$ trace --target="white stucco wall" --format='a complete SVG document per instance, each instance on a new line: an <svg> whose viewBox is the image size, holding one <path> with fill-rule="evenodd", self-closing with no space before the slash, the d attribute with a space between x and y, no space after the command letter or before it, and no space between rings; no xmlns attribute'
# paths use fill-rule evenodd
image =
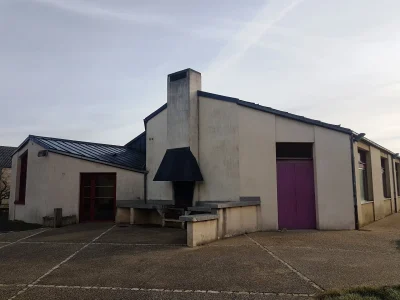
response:
<svg viewBox="0 0 400 300"><path fill-rule="evenodd" d="M148 171L147 180L147 198L151 200L173 200L173 191L171 182L159 182L153 181L155 175L168 147L167 132L167 108L147 122L146 129L146 167Z"/></svg>
<svg viewBox="0 0 400 300"><path fill-rule="evenodd" d="M21 220L30 223L42 223L42 217L46 215L48 200L49 177L48 170L48 162L45 158L37 156L38 151L43 150L42 147L32 142L29 142L15 154L12 159L12 175L9 208L9 219L14 220ZM18 198L18 163L19 157L28 150L27 175L25 203L24 205L14 203Z"/></svg>
<svg viewBox="0 0 400 300"><path fill-rule="evenodd" d="M140 173L92 162L52 153L43 159L48 160L49 183L48 192L48 199L50 199L47 204L45 214L49 215L53 213L54 208L63 208L63 215L75 215L79 216L80 186L80 173L116 173L116 200L135 200L144 199L144 175Z"/></svg>
<svg viewBox="0 0 400 300"><path fill-rule="evenodd" d="M316 193L317 213L317 225L319 229L355 229L353 192L351 162L351 147L349 135L327 129L320 127L314 126L315 137L314 152L314 166Z"/></svg>
<svg viewBox="0 0 400 300"><path fill-rule="evenodd" d="M205 181L199 184L199 200L204 201L229 200L238 201L240 194L239 165L239 126L237 105L233 103L221 101L217 101L199 96L199 155L198 160L201 172Z"/></svg>
<svg viewBox="0 0 400 300"><path fill-rule="evenodd" d="M241 107L239 110L239 133L240 145L239 149L240 183L240 196L259 196L262 202L261 209L261 230L277 229L278 217L276 175L276 154L275 133L275 116L249 108Z"/></svg>
<svg viewBox="0 0 400 300"><path fill-rule="evenodd" d="M240 125L240 196L260 196L261 202L262 228L265 230L278 228L277 182L276 173L276 142L303 142L314 143L314 162L316 211L317 229L354 229L353 191L352 186L350 145L349 136L345 134L273 115L244 107L238 106Z"/></svg>
<svg viewBox="0 0 400 300"><path fill-rule="evenodd" d="M53 215L53 208L63 208L63 216L72 215L76 215L79 219L80 183L80 173L116 173L117 179L117 187L116 194L117 200L130 200L143 199L144 183L143 174L96 163L82 160L49 152L48 157L38 157L37 152L44 149L33 142L29 142L26 146L19 151L13 158L12 163L12 186L10 198L10 211L9 215L10 219L20 220L31 223L42 223L42 218L47 215ZM17 193L18 189L17 179L18 157L28 149L27 183L26 192L25 205L15 205L14 202L18 197Z"/></svg>
<svg viewBox="0 0 400 300"><path fill-rule="evenodd" d="M284 142L313 143L314 141L314 126L310 125L300 122L289 119L276 116L275 118L276 138L276 142Z"/></svg>

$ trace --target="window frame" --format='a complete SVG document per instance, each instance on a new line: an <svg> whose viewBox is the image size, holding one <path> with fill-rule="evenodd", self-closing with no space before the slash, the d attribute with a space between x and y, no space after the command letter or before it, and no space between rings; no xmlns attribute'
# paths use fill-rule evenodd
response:
<svg viewBox="0 0 400 300"><path fill-rule="evenodd" d="M370 183L369 182L369 175L370 167L368 161L368 159L369 151L363 150L365 149L358 148L358 170L363 170L363 178L359 177L359 181L358 182L360 190L364 195L364 198L361 198L361 202L364 203L369 203L374 201L371 197L369 187ZM362 192L361 189L361 181L362 179L363 183L364 190ZM360 176L360 171L359 174Z"/></svg>
<svg viewBox="0 0 400 300"><path fill-rule="evenodd" d="M382 179L382 183L383 195L384 199L391 199L391 195L392 195L391 191L390 178L390 174L389 161L387 157L382 157L381 155L381 165Z"/></svg>

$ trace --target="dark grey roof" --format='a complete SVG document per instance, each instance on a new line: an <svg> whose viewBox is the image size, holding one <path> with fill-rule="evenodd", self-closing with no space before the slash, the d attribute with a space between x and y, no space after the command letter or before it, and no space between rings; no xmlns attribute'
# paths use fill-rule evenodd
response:
<svg viewBox="0 0 400 300"><path fill-rule="evenodd" d="M121 168L139 172L145 172L145 154L133 149L123 146L112 145L95 143L46 137L30 135L18 148L15 152L26 144L30 140L41 146L50 152L90 161Z"/></svg>
<svg viewBox="0 0 400 300"><path fill-rule="evenodd" d="M125 147L131 148L143 153L146 153L146 132L144 132L139 135L126 144Z"/></svg>
<svg viewBox="0 0 400 300"><path fill-rule="evenodd" d="M0 170L3 168L11 168L12 166L12 156L13 152L18 148L16 147L0 146Z"/></svg>

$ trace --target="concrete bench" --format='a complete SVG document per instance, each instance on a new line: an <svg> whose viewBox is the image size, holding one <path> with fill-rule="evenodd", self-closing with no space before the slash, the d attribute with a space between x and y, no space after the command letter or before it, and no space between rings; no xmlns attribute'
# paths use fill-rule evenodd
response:
<svg viewBox="0 0 400 300"><path fill-rule="evenodd" d="M153 200L144 202L143 200L117 200L116 224L140 224L138 225L150 224L164 226L165 219L164 218L164 209L173 206L173 201L163 200Z"/></svg>
<svg viewBox="0 0 400 300"><path fill-rule="evenodd" d="M258 197L252 197L251 199L239 201L216 201L198 202L198 206L189 208L194 214L179 217L181 221L185 221L187 225L187 245L190 247L206 244L223 238L259 231L261 228L261 220L260 201Z"/></svg>

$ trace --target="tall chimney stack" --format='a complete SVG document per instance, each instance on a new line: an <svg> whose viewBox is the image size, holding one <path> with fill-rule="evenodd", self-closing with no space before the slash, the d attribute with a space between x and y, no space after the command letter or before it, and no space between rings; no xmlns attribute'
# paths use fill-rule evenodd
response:
<svg viewBox="0 0 400 300"><path fill-rule="evenodd" d="M167 103L167 132L168 148L171 149L185 147L189 147L196 159L198 158L198 102L197 91L201 89L201 74L198 72L191 69L186 69L169 75L168 74Z"/></svg>

